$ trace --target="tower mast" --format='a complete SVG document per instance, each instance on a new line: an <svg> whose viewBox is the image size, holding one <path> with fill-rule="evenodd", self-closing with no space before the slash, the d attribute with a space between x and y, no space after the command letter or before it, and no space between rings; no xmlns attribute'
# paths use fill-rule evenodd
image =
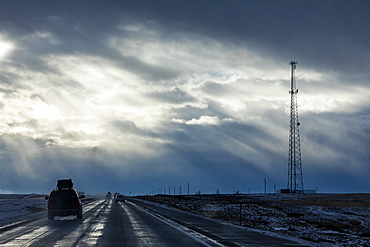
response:
<svg viewBox="0 0 370 247"><path fill-rule="evenodd" d="M289 144L289 152L288 175L288 188L291 193L303 193L303 181L302 170L301 157L300 140L299 129L300 123L298 120L298 110L297 99L298 89L296 88L295 71L297 63L296 61L290 61L291 69L291 89L289 92L291 96L290 121Z"/></svg>

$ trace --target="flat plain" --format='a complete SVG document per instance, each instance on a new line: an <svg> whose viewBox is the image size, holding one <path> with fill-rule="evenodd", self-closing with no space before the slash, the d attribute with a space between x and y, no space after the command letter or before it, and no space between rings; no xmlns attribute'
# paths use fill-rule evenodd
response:
<svg viewBox="0 0 370 247"><path fill-rule="evenodd" d="M370 246L370 194L366 193L354 193L350 194L221 194L199 195L167 195L145 196L139 198L182 210L198 214L218 220L226 221L233 224L259 231L263 231L267 233L278 234L283 237L294 237L309 241L315 246Z"/></svg>

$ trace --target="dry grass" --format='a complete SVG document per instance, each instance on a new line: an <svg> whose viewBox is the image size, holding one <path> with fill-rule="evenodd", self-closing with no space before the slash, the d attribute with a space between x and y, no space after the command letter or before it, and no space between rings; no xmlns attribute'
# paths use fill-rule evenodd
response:
<svg viewBox="0 0 370 247"><path fill-rule="evenodd" d="M290 235L317 243L321 246L369 246L370 238L370 193L362 194L278 194L232 195L191 195L176 196L162 195L141 197L141 199L164 204L183 210L192 212L212 218L224 220L235 224L262 230L277 232L286 235Z"/></svg>

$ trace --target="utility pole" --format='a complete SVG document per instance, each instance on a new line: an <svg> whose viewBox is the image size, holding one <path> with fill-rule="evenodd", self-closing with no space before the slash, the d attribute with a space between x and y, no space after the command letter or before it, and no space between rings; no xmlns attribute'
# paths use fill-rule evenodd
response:
<svg viewBox="0 0 370 247"><path fill-rule="evenodd" d="M298 120L298 110L297 99L298 89L296 88L295 71L297 63L296 61L290 61L291 69L291 89L289 92L291 96L290 119L289 145L289 151L288 174L288 188L291 193L303 193L304 190L303 185L303 180L301 159L301 155L300 140L299 129L300 123Z"/></svg>

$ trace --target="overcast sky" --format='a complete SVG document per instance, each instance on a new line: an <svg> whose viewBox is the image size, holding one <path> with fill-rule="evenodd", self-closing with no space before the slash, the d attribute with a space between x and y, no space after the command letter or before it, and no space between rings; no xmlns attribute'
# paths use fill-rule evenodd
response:
<svg viewBox="0 0 370 247"><path fill-rule="evenodd" d="M162 188L162 192L179 193L180 186L186 195L188 182L192 193L204 193L263 192L265 178L268 192L287 187L288 175L288 163L290 60L298 61L296 72L301 142L304 189L316 189L320 192L370 192L370 34L369 29L370 1L250 1L246 0L126 1L0 1L0 193L48 193L55 185L58 178L73 178L76 188L91 194L111 192L146 194Z"/></svg>

